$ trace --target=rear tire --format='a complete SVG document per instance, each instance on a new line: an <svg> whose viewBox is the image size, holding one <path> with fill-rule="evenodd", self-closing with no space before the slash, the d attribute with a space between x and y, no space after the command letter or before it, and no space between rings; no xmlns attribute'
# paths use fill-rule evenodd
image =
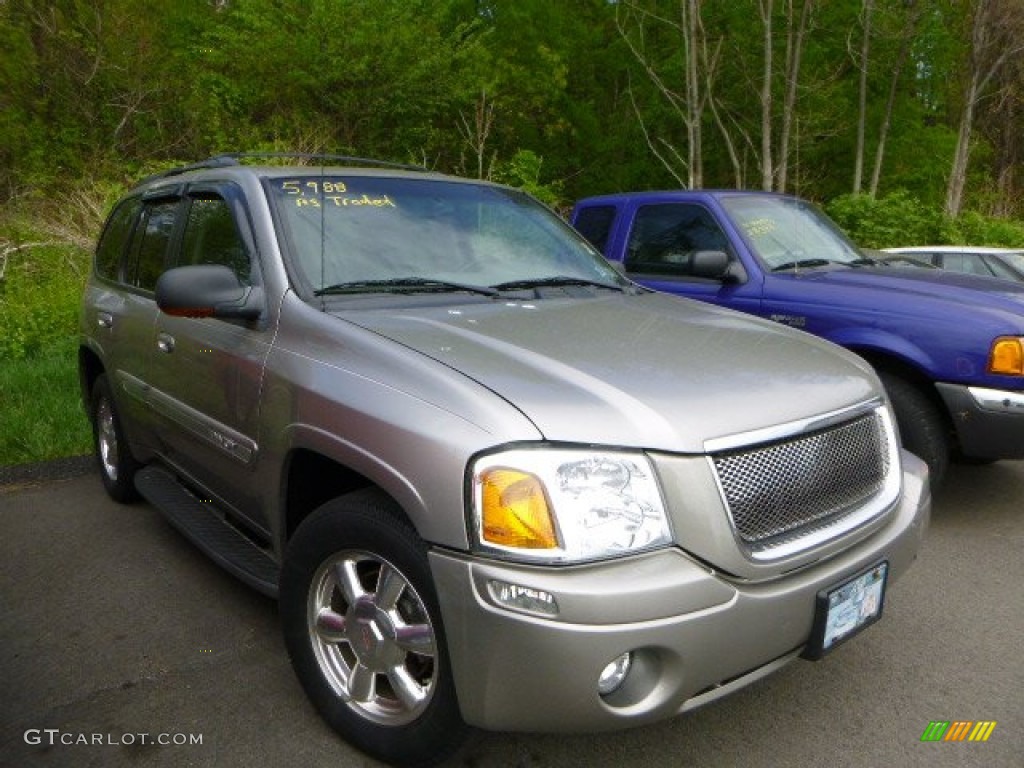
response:
<svg viewBox="0 0 1024 768"><path fill-rule="evenodd" d="M101 479L108 496L121 503L128 503L138 500L140 496L134 485L135 474L141 466L132 455L124 435L106 375L102 374L96 378L91 393L90 414L93 430L94 450Z"/></svg>
<svg viewBox="0 0 1024 768"><path fill-rule="evenodd" d="M425 546L391 499L375 489L351 493L323 505L301 524L288 545L281 576L279 608L288 653L301 684L323 718L352 745L375 758L397 766L431 766L454 754L469 732L459 711L438 602Z"/></svg>
<svg viewBox="0 0 1024 768"><path fill-rule="evenodd" d="M904 448L921 458L929 467L932 487L939 487L948 469L951 455L951 444L947 422L938 408L919 388L900 376L886 372L879 372L880 377L892 403Z"/></svg>

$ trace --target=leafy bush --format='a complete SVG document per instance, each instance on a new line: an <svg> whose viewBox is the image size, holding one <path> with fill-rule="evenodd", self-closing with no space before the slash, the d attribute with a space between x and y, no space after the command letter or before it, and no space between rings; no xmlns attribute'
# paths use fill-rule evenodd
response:
<svg viewBox="0 0 1024 768"><path fill-rule="evenodd" d="M562 194L561 185L557 182L542 183L540 179L543 159L531 150L518 150L509 161L497 164L493 176L495 181L516 187L533 196L551 207L558 207L562 200Z"/></svg>
<svg viewBox="0 0 1024 768"><path fill-rule="evenodd" d="M926 205L902 190L877 199L864 195L843 195L829 202L825 207L826 211L858 245L868 248L945 244L1003 246L1017 247L1024 246L1024 223L1011 220L984 216L975 212L967 212L956 219L948 219L940 209Z"/></svg>
<svg viewBox="0 0 1024 768"><path fill-rule="evenodd" d="M0 240L0 354L0 360L21 360L40 353L75 335L79 303L84 285L89 254L73 246L51 244L46 241L28 241L20 243L6 239Z"/></svg>
<svg viewBox="0 0 1024 768"><path fill-rule="evenodd" d="M1024 246L1024 224L1016 221L986 217L974 212L967 212L957 219L949 222L943 232L943 243L995 246L1020 247Z"/></svg>
<svg viewBox="0 0 1024 768"><path fill-rule="evenodd" d="M907 193L902 191L891 193L881 198L873 198L867 195L842 195L827 204L826 211L858 245L867 248L879 248L910 245L933 244L937 242L942 226L942 212L929 209Z"/></svg>

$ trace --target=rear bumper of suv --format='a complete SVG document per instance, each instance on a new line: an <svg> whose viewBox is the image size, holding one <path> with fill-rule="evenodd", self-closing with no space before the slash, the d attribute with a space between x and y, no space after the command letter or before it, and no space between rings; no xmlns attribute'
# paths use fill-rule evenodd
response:
<svg viewBox="0 0 1024 768"><path fill-rule="evenodd" d="M623 560L561 568L522 566L434 550L431 556L461 708L467 723L490 730L592 732L638 725L692 709L770 673L798 655L811 636L817 594L884 560L889 562L889 585L912 564L929 521L931 501L926 468L917 458L904 454L903 496L887 524L837 556L768 582L752 583L728 579L679 550L665 550ZM508 610L491 595L493 583L514 585L548 595L558 606L557 616L544 616ZM626 652L633 652L631 669L620 687L605 698L598 693L598 677L609 663Z"/></svg>
<svg viewBox="0 0 1024 768"><path fill-rule="evenodd" d="M990 459L1024 459L1024 392L1020 392L942 383L937 383L936 387L943 398L950 414L957 434L960 452L967 457Z"/></svg>

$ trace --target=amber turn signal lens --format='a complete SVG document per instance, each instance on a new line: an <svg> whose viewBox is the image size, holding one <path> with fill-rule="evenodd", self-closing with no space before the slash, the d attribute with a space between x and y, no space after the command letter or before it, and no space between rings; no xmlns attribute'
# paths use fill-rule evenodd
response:
<svg viewBox="0 0 1024 768"><path fill-rule="evenodd" d="M992 344L989 357L988 371L994 374L1013 375L1017 376L1024 375L1024 339L1017 337L999 337Z"/></svg>
<svg viewBox="0 0 1024 768"><path fill-rule="evenodd" d="M501 468L492 468L485 471L477 480L481 484L482 538L492 544L507 547L529 549L553 549L559 546L549 503L541 481L534 475L516 470Z"/></svg>

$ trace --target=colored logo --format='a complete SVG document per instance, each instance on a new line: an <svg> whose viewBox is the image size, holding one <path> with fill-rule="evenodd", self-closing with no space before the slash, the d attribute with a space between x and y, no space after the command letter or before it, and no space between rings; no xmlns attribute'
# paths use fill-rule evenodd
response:
<svg viewBox="0 0 1024 768"><path fill-rule="evenodd" d="M925 742L960 742L964 741L981 742L987 741L997 725L997 721L931 721L922 734L920 741Z"/></svg>

